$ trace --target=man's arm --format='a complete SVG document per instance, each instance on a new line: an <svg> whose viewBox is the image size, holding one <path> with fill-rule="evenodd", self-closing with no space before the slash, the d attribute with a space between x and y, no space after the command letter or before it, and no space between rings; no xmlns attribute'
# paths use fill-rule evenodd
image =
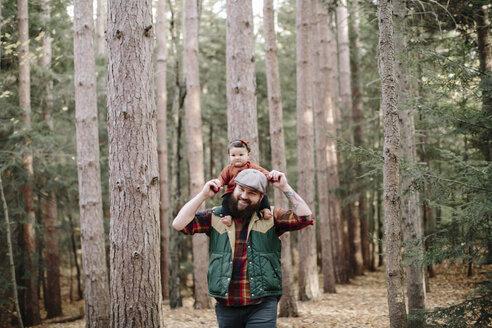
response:
<svg viewBox="0 0 492 328"><path fill-rule="evenodd" d="M312 215L312 212L308 206L305 202L293 189L288 183L287 179L284 173L274 170L272 170L269 175L269 178L273 186L277 188L284 193L292 205L294 213L298 216L305 216Z"/></svg>
<svg viewBox="0 0 492 328"><path fill-rule="evenodd" d="M174 229L179 231L183 229L192 221L195 216L196 212L202 203L207 199L211 198L221 190L221 183L217 178L212 180L208 181L200 192L183 206L173 221L172 225Z"/></svg>

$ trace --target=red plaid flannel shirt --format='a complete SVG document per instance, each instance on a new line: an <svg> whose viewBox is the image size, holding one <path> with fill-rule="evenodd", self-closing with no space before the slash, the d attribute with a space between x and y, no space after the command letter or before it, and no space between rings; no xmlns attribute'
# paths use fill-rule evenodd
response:
<svg viewBox="0 0 492 328"><path fill-rule="evenodd" d="M226 306L241 306L260 303L261 299L250 300L250 287L248 277L247 254L246 250L247 248L247 233L248 223L234 218L236 235L235 242L235 254L233 254L233 271L228 293L228 299L216 299ZM274 208L274 219L275 229L278 236L288 231L298 230L314 223L314 218L311 216L298 216L294 214L292 210L286 210ZM181 231L186 234L205 233L210 233L212 212L210 209L196 213L195 218Z"/></svg>

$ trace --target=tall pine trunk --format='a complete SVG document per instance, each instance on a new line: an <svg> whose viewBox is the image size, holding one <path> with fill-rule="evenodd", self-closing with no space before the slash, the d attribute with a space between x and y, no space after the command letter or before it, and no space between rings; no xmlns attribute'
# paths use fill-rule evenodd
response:
<svg viewBox="0 0 492 328"><path fill-rule="evenodd" d="M187 90L186 103L186 125L187 149L189 168L189 175L190 195L193 196L200 192L204 184L203 146L202 125L200 102L199 59L199 44L198 40L199 28L198 3L197 0L185 0L184 21L185 21L184 56L184 66L186 70L186 86ZM208 256L208 237L204 234L195 234L192 238L193 249L194 277L194 290L195 302L194 307L198 309L210 308L210 302L207 294L208 290L207 278ZM205 209L203 203L201 209Z"/></svg>
<svg viewBox="0 0 492 328"><path fill-rule="evenodd" d="M108 116L110 196L111 214L110 247L111 275L110 287L111 299L111 327L162 327L161 308L160 254L159 202L159 178L157 148L156 108L154 100L153 70L152 57L153 49L152 10L151 1L122 2L110 0L108 4Z"/></svg>
<svg viewBox="0 0 492 328"><path fill-rule="evenodd" d="M35 217L33 183L33 158L30 139L31 121L30 80L29 26L28 25L28 0L18 0L18 22L19 44L18 49L19 71L19 106L23 112L23 118L24 128L27 131L25 139L25 148L22 159L23 167L26 172L26 180L21 187L21 191L24 199L26 217L22 225L22 229L24 253L25 262L27 267L27 277L24 277L22 283L25 287L22 310L23 312L24 322L27 326L39 324L41 319L39 309L37 278L37 271L35 267L34 258L36 252L35 233L34 229Z"/></svg>
<svg viewBox="0 0 492 328"><path fill-rule="evenodd" d="M424 253L424 245L421 241L423 236L418 192L412 186L412 177L407 174L408 170L403 170L401 174L401 216L403 227L403 238L405 245L405 252L408 258L405 264L409 315L425 308L425 296L424 273L422 264ZM405 0L394 0L393 13L396 22L394 34L395 46L397 89L397 95L400 118L401 148L404 159L407 165L414 165L417 161L415 138L414 113L413 113L410 96L413 89L410 84L408 64L404 60L408 54L406 39L406 33L407 9ZM421 327L423 324L422 320L412 319L408 322L410 327Z"/></svg>
<svg viewBox="0 0 492 328"><path fill-rule="evenodd" d="M258 132L257 123L256 90L254 40L253 17L252 4L251 0L233 1L235 0L227 0L226 47L227 85L227 104L228 126L228 137L229 141L241 138L249 142L251 149L251 160L256 162L259 158Z"/></svg>
<svg viewBox="0 0 492 328"><path fill-rule="evenodd" d="M403 283L403 276L401 260L401 239L400 212L399 173L400 131L396 89L397 85L395 73L395 63L392 12L393 7L390 0L378 1L379 45L379 57L384 125L383 166L383 182L384 204L386 256L387 295L391 328L407 328L407 322Z"/></svg>
<svg viewBox="0 0 492 328"><path fill-rule="evenodd" d="M312 85L312 72L310 48L310 37L313 33L310 22L312 11L311 1L296 0L296 60L297 82L297 143L298 165L298 192L310 208L314 209L314 163L313 109L312 98L313 94ZM299 299L303 301L314 299L320 296L316 255L316 235L314 226L310 226L298 232L298 240L300 264L299 269Z"/></svg>
<svg viewBox="0 0 492 328"><path fill-rule="evenodd" d="M270 131L272 155L272 167L282 172L286 172L285 143L284 139L282 103L278 65L274 15L273 0L265 0L263 11L264 17L265 57L268 97ZM282 242L282 256L281 260L282 276L282 286L283 294L279 302L279 317L297 317L298 313L293 279L292 259L290 245L290 233L284 233L280 238ZM287 199L276 187L274 190L274 203L276 207L285 208L289 206Z"/></svg>
<svg viewBox="0 0 492 328"><path fill-rule="evenodd" d="M161 254L160 261L162 299L169 299L169 271L168 267L169 257L168 251L169 247L169 218L170 214L169 195L168 163L167 130L167 91L166 82L168 54L167 45L166 0L158 0L157 9L156 33L157 49L156 76L157 131L158 137L158 149L160 196L160 232L161 236L160 245Z"/></svg>
<svg viewBox="0 0 492 328"><path fill-rule="evenodd" d="M45 304L45 308L47 312L47 318L57 317L62 315L62 308L60 282L60 264L57 228L58 223L57 216L57 202L55 190L49 190L47 197L44 202L43 219L45 229L46 245L46 269L47 273L46 280L47 284L46 293L44 297ZM45 71L49 72L51 69L52 51L51 42L51 34L48 23L51 17L51 11L49 1L43 0L42 6L44 30L43 43L43 54L41 60L41 65ZM44 80L45 98L43 112L43 116L52 134L54 131L54 126L51 114L53 107L53 83L50 77Z"/></svg>
<svg viewBox="0 0 492 328"><path fill-rule="evenodd" d="M316 19L316 24L313 36L314 43L312 47L315 52L313 76L314 74L314 92L315 122L315 137L317 169L316 175L317 183L319 210L318 220L320 224L321 258L322 262L323 284L323 288L324 292L335 293L335 276L332 245L330 218L330 209L328 183L328 161L327 157L330 150L327 146L327 138L326 134L328 130L327 114L330 108L333 104L328 85L328 52L327 45L328 13L326 7L318 0L313 0L313 15Z"/></svg>
<svg viewBox="0 0 492 328"><path fill-rule="evenodd" d="M109 308L110 304L106 260L102 205L99 151L96 86L95 61L93 39L93 7L91 1L74 1L74 48L76 129L77 141L77 159L79 190L82 259L84 274L84 287L86 323L86 327L103 327L109 325Z"/></svg>

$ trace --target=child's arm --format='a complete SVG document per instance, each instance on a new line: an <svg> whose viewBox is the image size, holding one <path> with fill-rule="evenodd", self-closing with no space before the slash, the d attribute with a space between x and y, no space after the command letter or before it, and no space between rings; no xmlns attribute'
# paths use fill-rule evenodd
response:
<svg viewBox="0 0 492 328"><path fill-rule="evenodd" d="M265 169L257 164L252 162L251 163L250 168L253 169L259 170L261 172L267 176L267 179L270 172Z"/></svg>
<svg viewBox="0 0 492 328"><path fill-rule="evenodd" d="M226 166L221 172L218 178L218 179L222 185L220 186L224 186L228 184L231 178L230 175L228 168L230 166Z"/></svg>

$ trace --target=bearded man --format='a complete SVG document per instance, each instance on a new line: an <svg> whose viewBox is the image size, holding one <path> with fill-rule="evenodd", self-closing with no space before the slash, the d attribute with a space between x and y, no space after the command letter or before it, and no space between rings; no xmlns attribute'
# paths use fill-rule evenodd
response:
<svg viewBox="0 0 492 328"><path fill-rule="evenodd" d="M183 206L173 222L174 229L190 235L197 233L205 233L210 237L208 277L208 294L217 300L215 310L219 328L234 327L259 327L264 328L276 326L278 300L282 294L281 255L281 243L279 236L285 232L302 229L314 223L313 214L305 202L290 186L284 173L272 170L268 177L256 169L247 169L240 172L235 179L236 186L229 202L233 225L228 226L221 222L221 207L216 207L200 212L196 212L204 201L215 196L221 190L221 183L217 178L206 183L200 193ZM263 219L257 209L268 187L268 180L286 196L292 205L292 210L283 209L272 207L273 218Z"/></svg>

